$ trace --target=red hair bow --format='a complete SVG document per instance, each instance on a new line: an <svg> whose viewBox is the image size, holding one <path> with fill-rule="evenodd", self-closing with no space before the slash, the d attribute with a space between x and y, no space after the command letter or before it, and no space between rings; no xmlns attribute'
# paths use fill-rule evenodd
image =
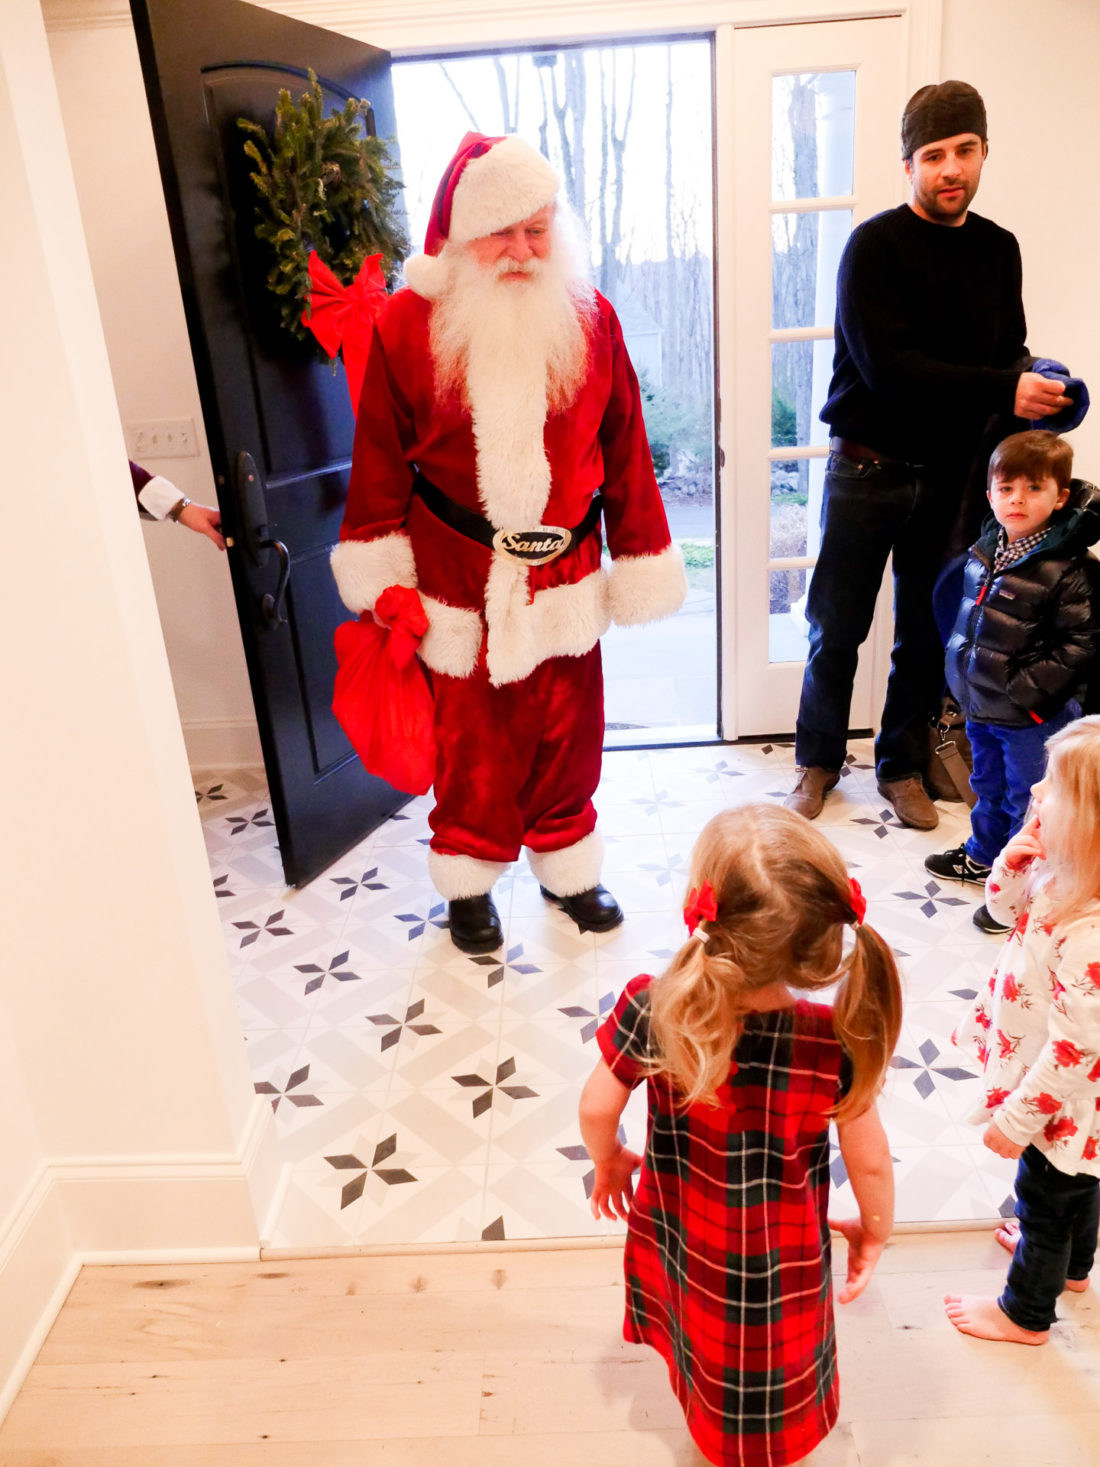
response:
<svg viewBox="0 0 1100 1467"><path fill-rule="evenodd" d="M866 913L867 903L858 881L853 877L850 881L850 904L857 926L862 924Z"/></svg>
<svg viewBox="0 0 1100 1467"><path fill-rule="evenodd" d="M705 880L699 890L693 888L690 892L684 910L684 919L690 935L694 933L700 921L714 921L717 916L717 903L712 885Z"/></svg>

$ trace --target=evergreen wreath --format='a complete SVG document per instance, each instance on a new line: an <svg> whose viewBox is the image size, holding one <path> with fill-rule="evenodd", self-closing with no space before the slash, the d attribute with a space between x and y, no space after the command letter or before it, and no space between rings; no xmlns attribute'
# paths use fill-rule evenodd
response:
<svg viewBox="0 0 1100 1467"><path fill-rule="evenodd" d="M367 132L363 122L370 110L369 102L353 98L324 118L322 88L311 68L308 88L296 106L286 88L278 95L273 139L262 125L240 116L237 126L251 135L243 149L256 168L249 174L257 190L255 235L267 244L274 258L266 277L267 288L277 299L281 324L300 340L315 340L300 318L310 305L309 253L314 249L344 285L351 285L367 255L381 253L383 273L391 290L397 265L407 257L410 246L395 205L402 186L391 172L391 161L386 142Z"/></svg>

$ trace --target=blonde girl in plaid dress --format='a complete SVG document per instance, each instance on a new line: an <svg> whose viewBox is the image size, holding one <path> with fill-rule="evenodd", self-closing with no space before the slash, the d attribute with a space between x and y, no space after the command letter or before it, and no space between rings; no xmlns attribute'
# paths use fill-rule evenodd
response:
<svg viewBox="0 0 1100 1467"><path fill-rule="evenodd" d="M847 1281L838 1298L844 1303L863 1292L892 1227L893 1181L889 1152L874 1103L900 1027L901 1000L896 968L887 944L862 920L866 903L836 850L802 815L763 803L725 811L705 827L693 854L686 920L692 934L660 978L633 978L598 1033L602 1057L581 1101L581 1132L595 1165L593 1213L627 1218L625 1338L651 1344L664 1358L694 1441L709 1460L727 1467L781 1467L802 1460L835 1425L838 1407L828 1212L830 1119L837 1121L840 1148L861 1214L832 1224L848 1241ZM618 1140L619 1121L632 1087L646 1081L649 1115L644 1159ZM803 996L837 985L832 1007ZM854 927L847 953L843 934Z"/></svg>

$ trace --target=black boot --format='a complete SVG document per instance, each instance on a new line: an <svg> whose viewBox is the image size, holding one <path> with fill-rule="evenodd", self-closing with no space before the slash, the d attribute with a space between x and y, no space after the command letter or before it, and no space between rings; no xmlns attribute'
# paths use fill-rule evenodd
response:
<svg viewBox="0 0 1100 1467"><path fill-rule="evenodd" d="M547 901L557 906L576 923L581 932L602 932L611 930L623 922L623 912L614 898L601 884L573 896L558 896L540 885L540 892Z"/></svg>
<svg viewBox="0 0 1100 1467"><path fill-rule="evenodd" d="M448 904L449 929L452 941L461 952L477 955L493 952L503 944L503 934L499 916L491 895L487 893L467 898L451 900Z"/></svg>

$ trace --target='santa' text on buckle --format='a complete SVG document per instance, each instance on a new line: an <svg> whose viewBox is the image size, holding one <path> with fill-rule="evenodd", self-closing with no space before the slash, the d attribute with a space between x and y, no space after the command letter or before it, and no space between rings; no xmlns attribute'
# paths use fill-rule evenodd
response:
<svg viewBox="0 0 1100 1467"><path fill-rule="evenodd" d="M529 565L540 565L554 560L570 547L573 537L570 529L551 526L540 526L536 529L513 531L501 529L496 531L493 540L494 550Z"/></svg>

